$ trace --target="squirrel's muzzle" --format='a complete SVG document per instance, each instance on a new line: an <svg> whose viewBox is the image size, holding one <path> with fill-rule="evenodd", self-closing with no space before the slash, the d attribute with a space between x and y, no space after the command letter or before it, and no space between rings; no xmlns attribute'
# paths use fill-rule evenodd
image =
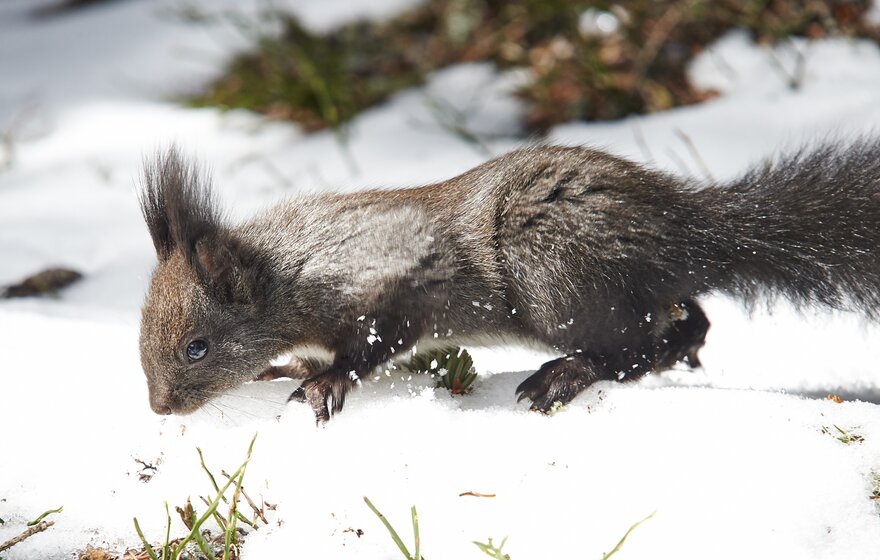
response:
<svg viewBox="0 0 880 560"><path fill-rule="evenodd" d="M155 397L151 390L149 399L151 408L156 414L163 415L171 415L173 411L169 403L162 399Z"/></svg>

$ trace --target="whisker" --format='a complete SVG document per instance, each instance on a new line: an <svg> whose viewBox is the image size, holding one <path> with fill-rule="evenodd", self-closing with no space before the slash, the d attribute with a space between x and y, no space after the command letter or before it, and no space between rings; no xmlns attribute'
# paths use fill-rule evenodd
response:
<svg viewBox="0 0 880 560"><path fill-rule="evenodd" d="M219 370L235 375L237 374L237 372L233 370L220 366L216 366Z"/></svg>
<svg viewBox="0 0 880 560"><path fill-rule="evenodd" d="M217 411L220 413L220 419L225 419L225 415L223 411L218 405L210 401L206 405Z"/></svg>
<svg viewBox="0 0 880 560"><path fill-rule="evenodd" d="M277 402L270 398L261 396L251 395L247 395L232 393L227 393L216 391L205 391L204 394L206 395L210 395L214 397L230 397L246 399L251 399L251 400L269 403Z"/></svg>
<svg viewBox="0 0 880 560"><path fill-rule="evenodd" d="M296 343L292 340L288 339L274 338L260 338L262 339L258 339L251 341L254 342L282 342L288 344L294 344Z"/></svg>
<svg viewBox="0 0 880 560"><path fill-rule="evenodd" d="M247 410L231 406L226 403L210 402L211 406L222 414L224 420L231 422L235 425L239 425L236 421L236 416L245 417L251 420L263 418Z"/></svg>
<svg viewBox="0 0 880 560"><path fill-rule="evenodd" d="M251 419L259 420L267 417L266 412L274 413L283 409L286 403L256 396L231 394L218 391L213 391L202 389L194 389L193 392L199 396L208 398L205 404L218 411L224 419L229 420L231 416L237 415ZM225 402L225 397L236 397L250 399L255 402L268 405L268 407L263 407L261 413L255 412L251 409L234 406L230 402ZM217 399L219 397L223 398L224 400Z"/></svg>

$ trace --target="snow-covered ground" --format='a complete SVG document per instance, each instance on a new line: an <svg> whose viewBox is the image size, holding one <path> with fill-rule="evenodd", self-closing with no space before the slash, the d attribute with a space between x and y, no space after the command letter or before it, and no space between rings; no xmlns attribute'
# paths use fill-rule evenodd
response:
<svg viewBox="0 0 880 560"><path fill-rule="evenodd" d="M405 92L355 120L345 149L331 133L303 135L292 125L266 122L252 114L181 108L164 99L189 90L216 74L224 57L247 42L223 29L185 27L167 16L167 3L130 0L39 22L27 16L38 1L8 0L0 5L0 134L10 140L0 148L0 286L49 266L67 265L83 272L86 278L57 298L0 302L0 519L0 543L46 509L63 505L55 526L2 554L10 560L69 557L89 544L120 550L137 544L132 516L155 541L164 535L164 500L175 506L210 489L194 449L200 446L210 467L231 471L240 463L252 434L259 433L245 485L251 495L279 505L266 526L246 540L245 558L395 558L398 550L361 498L367 494L408 539L409 505L418 505L424 554L432 559L482 557L471 541L509 537L505 551L515 560L561 557L601 558L632 524L655 510L656 515L633 532L618 558L876 558L880 550L880 516L871 498L873 474L880 466L880 329L854 316L778 306L749 313L735 302L715 297L704 302L713 326L702 355L704 371L675 371L627 385L600 382L552 418L539 416L514 403L514 387L547 357L518 349L473 350L480 375L472 395L453 398L423 378L380 377L352 395L343 414L319 430L306 407L284 403L296 382L253 383L218 401L218 408L185 417L158 418L150 412L137 349L138 312L154 255L137 207L134 187L142 157L173 141L211 166L231 213L241 217L291 192L417 184L451 176L514 146L520 107L508 94L525 77L474 64L437 73L425 88ZM724 94L703 105L610 123L561 125L550 134L551 142L592 145L697 178L727 179L780 149L822 139L880 132L880 50L872 43L837 40L795 44L807 57L802 88L793 91L767 50L734 33L722 39L692 66L695 80ZM317 29L360 14L381 18L408 1L350 2L285 1ZM486 139L484 149L464 142L438 124L436 106L451 107ZM137 459L159 465L150 482L139 481ZM834 425L864 440L840 443ZM783 65L793 62L784 48L775 55ZM842 405L825 399L829 392L845 397ZM468 490L496 497L459 496Z"/></svg>

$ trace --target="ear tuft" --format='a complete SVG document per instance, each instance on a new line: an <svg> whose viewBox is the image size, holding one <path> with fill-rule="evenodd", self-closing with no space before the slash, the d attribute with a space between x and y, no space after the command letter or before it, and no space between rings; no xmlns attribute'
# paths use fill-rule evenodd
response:
<svg viewBox="0 0 880 560"><path fill-rule="evenodd" d="M201 282L219 298L228 301L250 301L255 285L252 259L247 258L241 245L225 224L211 188L209 179L203 179L198 166L182 157L176 147L172 146L167 152L157 154L153 160L145 162L142 186L140 196L141 208L160 261L165 260L175 251L180 251Z"/></svg>
<svg viewBox="0 0 880 560"><path fill-rule="evenodd" d="M166 207L165 186L162 178L163 156L158 155L155 162L144 161L144 170L139 193L139 200L142 213L146 223L158 257L161 262L169 256L173 247L173 241ZM172 157L170 153L166 157ZM177 157L175 152L173 157Z"/></svg>
<svg viewBox="0 0 880 560"><path fill-rule="evenodd" d="M157 154L152 161L145 161L140 197L141 208L160 261L166 259L176 247L181 249L188 261L193 262L195 246L200 238L217 235L223 228L221 213L211 190L209 178L202 180L198 165L182 157L175 145L163 153Z"/></svg>

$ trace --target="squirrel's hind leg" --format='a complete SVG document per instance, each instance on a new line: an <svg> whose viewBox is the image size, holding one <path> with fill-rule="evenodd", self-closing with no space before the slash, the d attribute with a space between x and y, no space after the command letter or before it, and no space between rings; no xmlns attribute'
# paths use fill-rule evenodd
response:
<svg viewBox="0 0 880 560"><path fill-rule="evenodd" d="M710 324L703 310L695 301L689 299L670 307L668 324L659 335L646 336L638 341L620 342L620 350L598 354L578 352L544 363L538 370L517 387L518 402L526 398L532 402L531 410L548 413L554 406L565 405L593 383L600 380L633 381L652 371L661 371L669 368L679 361L686 361L691 368L701 367L697 353L704 343Z"/></svg>
<svg viewBox="0 0 880 560"><path fill-rule="evenodd" d="M637 379L652 370L653 358L652 351L646 348L642 351L627 349L614 355L596 355L585 352L577 352L545 363L533 374L517 387L518 402L526 398L532 401L531 410L545 413L549 412L555 407L568 404L572 400L582 391L597 381L606 380L628 381Z"/></svg>
<svg viewBox="0 0 880 560"><path fill-rule="evenodd" d="M698 352L705 343L705 337L711 324L703 310L695 301L689 299L671 307L670 311L671 321L660 337L657 344L657 360L652 370L657 371L662 371L670 368L678 362L685 361L692 369L701 367L701 363L698 357Z"/></svg>

